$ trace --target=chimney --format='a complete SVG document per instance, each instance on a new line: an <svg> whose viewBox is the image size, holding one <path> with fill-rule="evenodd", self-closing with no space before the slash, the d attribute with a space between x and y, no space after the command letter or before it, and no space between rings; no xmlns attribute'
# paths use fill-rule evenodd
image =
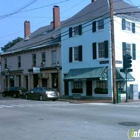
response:
<svg viewBox="0 0 140 140"><path fill-rule="evenodd" d="M24 24L24 38L26 38L30 33L30 21L25 21Z"/></svg>
<svg viewBox="0 0 140 140"><path fill-rule="evenodd" d="M95 2L97 0L91 0L91 2Z"/></svg>
<svg viewBox="0 0 140 140"><path fill-rule="evenodd" d="M53 9L53 28L55 29L59 27L60 25L60 11L59 6L54 6Z"/></svg>

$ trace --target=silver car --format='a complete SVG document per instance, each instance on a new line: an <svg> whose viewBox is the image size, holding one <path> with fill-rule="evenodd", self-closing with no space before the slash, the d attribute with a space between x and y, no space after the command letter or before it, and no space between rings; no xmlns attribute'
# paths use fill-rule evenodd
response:
<svg viewBox="0 0 140 140"><path fill-rule="evenodd" d="M26 92L25 95L25 99L39 99L41 101L45 100L50 99L54 101L57 100L59 95L58 94L57 90L53 89L54 88L42 87L37 87L31 90Z"/></svg>

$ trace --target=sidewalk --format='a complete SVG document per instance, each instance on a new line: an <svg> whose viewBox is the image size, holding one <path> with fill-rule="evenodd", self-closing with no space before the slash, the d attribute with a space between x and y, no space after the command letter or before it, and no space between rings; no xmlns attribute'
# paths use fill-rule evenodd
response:
<svg viewBox="0 0 140 140"><path fill-rule="evenodd" d="M105 100L91 99L79 99L67 98L61 97L57 100L60 101L65 101L71 103L83 104L84 103L108 103L113 104L113 100ZM136 100L128 99L128 102L125 102L125 100L122 100L121 103L131 103L136 102L140 103L140 99L138 100Z"/></svg>

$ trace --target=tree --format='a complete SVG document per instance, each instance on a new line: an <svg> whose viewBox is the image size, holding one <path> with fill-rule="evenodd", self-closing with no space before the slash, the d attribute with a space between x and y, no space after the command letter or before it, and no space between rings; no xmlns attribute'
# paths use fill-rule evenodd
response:
<svg viewBox="0 0 140 140"><path fill-rule="evenodd" d="M2 46L2 51L4 51L5 53L5 51L13 46L22 40L24 38L18 37L17 38L12 41L11 41L8 43L3 47Z"/></svg>

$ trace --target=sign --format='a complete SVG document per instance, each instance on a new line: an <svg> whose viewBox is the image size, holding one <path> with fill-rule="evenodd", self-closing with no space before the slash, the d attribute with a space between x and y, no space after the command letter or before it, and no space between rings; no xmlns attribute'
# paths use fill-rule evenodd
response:
<svg viewBox="0 0 140 140"><path fill-rule="evenodd" d="M40 68L38 67L33 67L33 73L40 73Z"/></svg>
<svg viewBox="0 0 140 140"><path fill-rule="evenodd" d="M9 75L10 80L11 79L14 79L14 75Z"/></svg>
<svg viewBox="0 0 140 140"><path fill-rule="evenodd" d="M108 64L110 62L108 61L100 61L100 64Z"/></svg>

